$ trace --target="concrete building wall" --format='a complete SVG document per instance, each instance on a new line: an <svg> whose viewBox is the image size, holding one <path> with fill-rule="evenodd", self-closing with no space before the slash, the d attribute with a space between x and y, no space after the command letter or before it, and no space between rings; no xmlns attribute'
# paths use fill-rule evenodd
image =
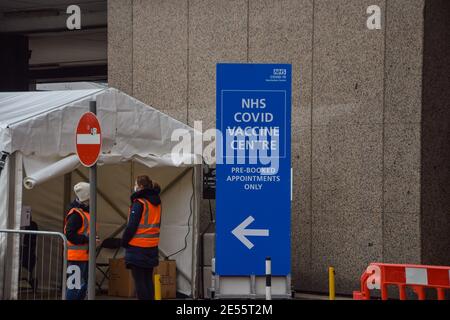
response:
<svg viewBox="0 0 450 320"><path fill-rule="evenodd" d="M425 0L151 0L109 0L108 5L108 31L109 85L119 88L179 120L192 125L194 120L203 120L203 129L215 126L215 63L220 62L284 62L293 64L292 147L292 160L294 168L294 201L292 205L292 257L293 279L296 290L327 291L327 266L336 267L337 293L349 293L358 287L358 279L369 262L378 261L405 263L420 263L422 255L421 206L421 133L423 37ZM383 20L381 30L370 30L366 27L367 7L375 4L381 7ZM204 228L209 216L208 203L204 202Z"/></svg>

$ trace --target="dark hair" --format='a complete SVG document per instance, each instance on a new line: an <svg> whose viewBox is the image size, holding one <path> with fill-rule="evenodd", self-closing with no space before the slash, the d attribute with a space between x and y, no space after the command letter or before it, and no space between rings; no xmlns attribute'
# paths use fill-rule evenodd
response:
<svg viewBox="0 0 450 320"><path fill-rule="evenodd" d="M142 176L138 176L136 180L138 186L144 188L153 188L153 184L151 179L146 175L140 175Z"/></svg>

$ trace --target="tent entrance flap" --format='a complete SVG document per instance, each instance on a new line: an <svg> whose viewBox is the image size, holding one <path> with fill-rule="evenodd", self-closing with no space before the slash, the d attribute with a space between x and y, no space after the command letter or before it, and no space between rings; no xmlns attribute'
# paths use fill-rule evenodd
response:
<svg viewBox="0 0 450 320"><path fill-rule="evenodd" d="M97 231L101 240L112 237L119 237L126 226L131 195L134 185L134 179L139 175L147 175L161 186L162 212L160 247L161 258L168 258L176 260L177 266L177 290L186 295L195 297L196 281L198 269L197 252L198 222L198 202L200 189L195 167L147 167L140 161L129 161L104 165L98 167ZM77 182L87 181L88 171L85 167L79 167L71 172L60 171L61 175L49 178L41 184L37 184L31 189L24 189L23 201L24 205L31 206L33 219L38 225L40 230L61 231L64 207L67 202L67 196L64 191L64 185L68 179L72 188ZM107 252L102 252L98 258L99 262L108 263L112 255ZM71 192L71 201L75 197ZM123 256L123 249L118 256Z"/></svg>

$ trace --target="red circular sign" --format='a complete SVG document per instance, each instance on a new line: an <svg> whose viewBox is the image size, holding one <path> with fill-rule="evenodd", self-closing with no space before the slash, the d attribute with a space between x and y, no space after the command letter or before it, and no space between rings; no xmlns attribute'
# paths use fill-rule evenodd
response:
<svg viewBox="0 0 450 320"><path fill-rule="evenodd" d="M86 112L88 113L83 114L78 123L76 131L76 150L80 161L84 166L89 167L93 166L97 162L101 149L102 141L100 124L95 114L91 112Z"/></svg>

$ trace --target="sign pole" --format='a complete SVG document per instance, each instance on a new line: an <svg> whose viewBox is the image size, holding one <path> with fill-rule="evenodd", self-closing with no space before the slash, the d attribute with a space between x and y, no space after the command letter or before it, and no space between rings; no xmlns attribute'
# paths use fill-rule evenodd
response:
<svg viewBox="0 0 450 320"><path fill-rule="evenodd" d="M97 167L96 163L90 167L89 172L90 193L89 208L90 212L89 235L89 257L88 280L88 300L95 300L95 292L96 258L96 228L97 194ZM96 115L97 111L96 101L90 101L89 106L89 111Z"/></svg>

